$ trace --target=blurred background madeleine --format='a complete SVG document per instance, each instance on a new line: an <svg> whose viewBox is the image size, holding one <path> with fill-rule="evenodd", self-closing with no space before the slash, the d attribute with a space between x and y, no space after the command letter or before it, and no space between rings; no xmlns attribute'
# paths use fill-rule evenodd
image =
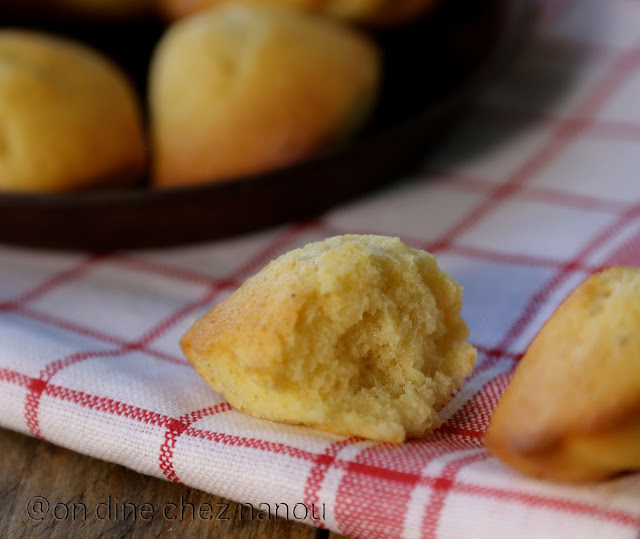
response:
<svg viewBox="0 0 640 539"><path fill-rule="evenodd" d="M354 22L368 24L376 26L390 26L408 22L423 14L439 0L242 0L257 4L274 5L284 5L302 10L336 17ZM170 19L177 19L229 2L234 0L157 0L160 11L166 17Z"/></svg>
<svg viewBox="0 0 640 539"><path fill-rule="evenodd" d="M379 50L366 36L337 22L280 6L249 4L226 4L178 22L171 26L156 48L150 71L149 94L153 159L152 180L158 186L190 184L245 176L296 163L347 138L364 124L375 103L381 76Z"/></svg>
<svg viewBox="0 0 640 539"><path fill-rule="evenodd" d="M64 38L31 31L0 29L0 190L15 191L61 191L108 183L114 185L130 183L140 178L145 169L146 151L141 113L137 97L125 76L116 65L99 53L83 45Z"/></svg>

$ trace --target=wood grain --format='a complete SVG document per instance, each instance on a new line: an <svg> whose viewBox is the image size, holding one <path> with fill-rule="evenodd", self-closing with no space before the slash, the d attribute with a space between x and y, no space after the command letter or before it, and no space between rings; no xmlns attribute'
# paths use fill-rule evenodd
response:
<svg viewBox="0 0 640 539"><path fill-rule="evenodd" d="M0 428L0 537L49 537L56 538L79 537L83 538L172 536L183 537L209 537L255 539L288 537L294 539L309 539L319 537L337 539L341 536L282 518L267 520L250 519L248 510L244 512L244 518L240 520L238 504L204 492L181 485L142 475L118 465L91 458L18 433ZM50 511L39 521L29 518L26 505L36 495L47 499ZM124 519L121 512L123 503L134 504L138 511L135 521L132 516L133 505L126 505L127 515ZM166 504L175 504L176 508L169 506L168 515L179 517L174 520L163 518L162 509ZM181 502L185 510L185 518L181 519L178 514ZM225 520L215 518L227 506ZM109 519L106 504L111 496L111 514ZM102 520L95 515L99 503L105 504L99 509ZM146 521L143 517L150 517L152 505L156 515ZM197 512L200 507L204 508L202 520ZM196 512L194 517L188 504L193 504ZM205 504L211 504L213 511L209 514ZM85 519L81 503L86 506L87 514ZM60 519L56 519L53 514L55 508ZM115 503L119 511L116 519Z"/></svg>

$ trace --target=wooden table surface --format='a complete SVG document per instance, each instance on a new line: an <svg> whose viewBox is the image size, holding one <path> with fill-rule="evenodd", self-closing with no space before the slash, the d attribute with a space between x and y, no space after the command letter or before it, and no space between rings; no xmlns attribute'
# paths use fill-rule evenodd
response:
<svg viewBox="0 0 640 539"><path fill-rule="evenodd" d="M309 539L321 537L335 539L342 536L282 518L267 520L251 519L247 510L243 519L239 518L238 505L222 498L185 486L142 475L118 465L91 458L15 432L0 428L0 537L51 537L56 538L79 537L85 538L171 536L184 537L257 538L278 538ZM201 519L196 510L195 519L188 504L205 509ZM128 503L126 519L115 510L124 503ZM181 518L173 512L179 508L181 503L186 517ZM164 518L160 509L166 506L168 517L179 517L172 520ZM112 514L106 513L110 495ZM227 503L226 513L218 519L216 514L225 509ZM138 512L134 521L132 515L134 505ZM214 509L209 515L207 503ZM85 516L82 503L87 508ZM48 513L42 513L48 505ZM32 517L27 509L29 503Z"/></svg>

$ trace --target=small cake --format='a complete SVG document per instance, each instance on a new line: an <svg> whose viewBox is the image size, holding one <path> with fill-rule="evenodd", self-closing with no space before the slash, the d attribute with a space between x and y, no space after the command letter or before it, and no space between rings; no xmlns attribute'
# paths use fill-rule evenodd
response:
<svg viewBox="0 0 640 539"><path fill-rule="evenodd" d="M104 183L114 184L132 182L139 178L145 165L145 147L140 110L136 96L123 74L108 60L90 49L65 39L23 30L0 30L0 191L37 191L52 192L81 188Z"/></svg>
<svg viewBox="0 0 640 539"><path fill-rule="evenodd" d="M412 21L428 11L438 0L240 0L245 3L249 2L259 4L287 5L300 10L332 16L350 21L378 26L391 26ZM229 0L157 0L161 12L169 19L178 19L211 8Z"/></svg>
<svg viewBox="0 0 640 539"><path fill-rule="evenodd" d="M486 438L486 446L495 456L524 473L543 478L572 481L583 481L603 479L628 470L640 470L640 268L612 267L590 277L571 294L548 321L530 346L517 368L513 378L495 410Z"/></svg>
<svg viewBox="0 0 640 539"><path fill-rule="evenodd" d="M202 378L239 410L255 416L281 422L307 425L335 433L397 443L409 437L421 437L442 423L437 411L446 404L472 370L477 351L465 341L469 330L460 315L462 288L438 268L435 258L424 251L408 248L395 237L346 235L330 238L292 251L273 261L195 323L180 341L183 351Z"/></svg>
<svg viewBox="0 0 640 539"><path fill-rule="evenodd" d="M154 183L159 186L183 185L241 177L300 162L315 153L347 138L365 122L375 103L380 77L380 63L377 49L366 37L336 22L279 7L228 4L177 23L170 28L159 44L152 61L149 98L151 111Z"/></svg>

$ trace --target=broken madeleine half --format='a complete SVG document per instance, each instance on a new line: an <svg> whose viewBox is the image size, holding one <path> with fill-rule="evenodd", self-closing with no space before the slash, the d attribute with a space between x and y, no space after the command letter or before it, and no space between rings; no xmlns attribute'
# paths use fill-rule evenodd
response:
<svg viewBox="0 0 640 539"><path fill-rule="evenodd" d="M190 328L181 341L182 349L199 374L235 407L254 416L281 422L303 424L340 434L393 442L421 436L442 424L438 413L471 372L477 353L465 340L469 330L460 315L462 288L438 268L435 257L423 251L409 248L396 238L364 235L344 235L307 245L281 256L245 282L237 291L212 309Z"/></svg>
<svg viewBox="0 0 640 539"><path fill-rule="evenodd" d="M571 294L548 321L527 351L517 368L513 378L495 410L485 441L490 453L522 472L538 477L570 481L586 481L603 479L628 470L640 470L640 268L612 267L590 277Z"/></svg>

